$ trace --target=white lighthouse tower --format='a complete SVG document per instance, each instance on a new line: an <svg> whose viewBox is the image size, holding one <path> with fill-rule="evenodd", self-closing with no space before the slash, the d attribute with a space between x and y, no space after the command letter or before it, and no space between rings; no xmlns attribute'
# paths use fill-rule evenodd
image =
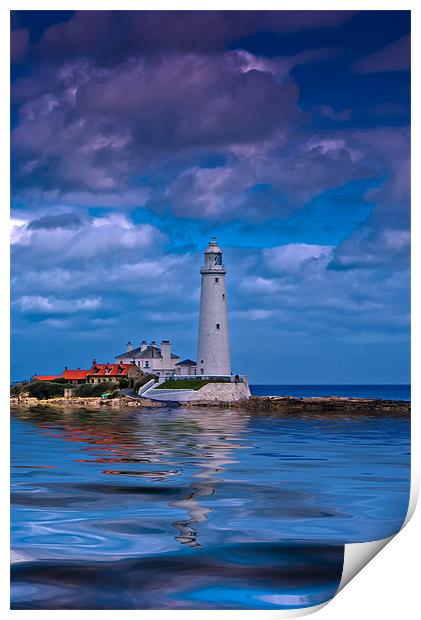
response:
<svg viewBox="0 0 421 620"><path fill-rule="evenodd" d="M204 253L204 264L201 270L201 291L198 346L197 369L197 375L231 375L231 370L228 331L226 289L226 271L222 261L222 252L214 237Z"/></svg>

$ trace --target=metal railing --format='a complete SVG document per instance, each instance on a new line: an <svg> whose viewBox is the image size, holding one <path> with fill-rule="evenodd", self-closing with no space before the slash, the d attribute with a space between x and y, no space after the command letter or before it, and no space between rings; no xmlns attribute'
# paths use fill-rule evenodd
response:
<svg viewBox="0 0 421 620"><path fill-rule="evenodd" d="M141 396L143 395L151 388L157 383L155 379L152 379L140 387L138 391L138 395Z"/></svg>
<svg viewBox="0 0 421 620"><path fill-rule="evenodd" d="M173 381L182 380L220 380L221 383L248 383L248 376L244 375L203 375L199 374L193 375L176 375L164 378L165 381L169 379Z"/></svg>

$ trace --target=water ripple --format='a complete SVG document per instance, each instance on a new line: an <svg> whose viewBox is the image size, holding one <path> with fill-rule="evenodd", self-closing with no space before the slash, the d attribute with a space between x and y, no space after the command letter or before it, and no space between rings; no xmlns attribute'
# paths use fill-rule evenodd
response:
<svg viewBox="0 0 421 620"><path fill-rule="evenodd" d="M408 420L389 417L327 420L251 414L240 410L184 408L124 412L96 411L62 412L37 408L31 411L15 411L12 422L12 478L13 608L18 609L247 609L276 609L314 605L333 596L342 572L343 544L383 538L396 532L404 521L408 502L410 437Z"/></svg>

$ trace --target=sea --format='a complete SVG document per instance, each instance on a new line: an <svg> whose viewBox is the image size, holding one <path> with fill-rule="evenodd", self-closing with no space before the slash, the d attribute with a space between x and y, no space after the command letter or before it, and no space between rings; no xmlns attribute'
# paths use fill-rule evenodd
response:
<svg viewBox="0 0 421 620"><path fill-rule="evenodd" d="M337 385L339 384L333 384L329 385L250 385L250 389L253 395L260 396L273 396L314 397L330 396L390 400L399 400L410 401L410 385L404 384L386 384L382 385L376 384L372 385L368 384L357 385L349 384Z"/></svg>
<svg viewBox="0 0 421 620"><path fill-rule="evenodd" d="M11 411L11 504L12 584L11 605L13 609L287 609L314 606L333 598L341 578L345 543L378 540L400 531L408 508L410 476L410 423L407 417L300 414L294 417L237 408L166 407L153 409L112 410L105 407L94 412L80 409L62 411L40 406ZM330 395L409 400L409 386L252 386L253 394L304 396Z"/></svg>

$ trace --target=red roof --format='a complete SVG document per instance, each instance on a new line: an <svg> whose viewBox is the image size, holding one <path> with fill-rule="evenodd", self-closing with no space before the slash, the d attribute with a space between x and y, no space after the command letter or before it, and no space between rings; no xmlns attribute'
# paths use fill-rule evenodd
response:
<svg viewBox="0 0 421 620"><path fill-rule="evenodd" d="M88 371L86 376L90 377L105 376L127 376L129 368L133 366L132 364L120 364L94 364L90 370Z"/></svg>
<svg viewBox="0 0 421 620"><path fill-rule="evenodd" d="M71 370L65 369L67 370L64 370L61 376L62 378L70 380L79 380L86 379L86 377L89 371L87 370L83 370L79 369L75 370Z"/></svg>
<svg viewBox="0 0 421 620"><path fill-rule="evenodd" d="M61 377L61 375L45 375L47 376L34 375L33 378L33 380L44 381L51 381L57 379Z"/></svg>

